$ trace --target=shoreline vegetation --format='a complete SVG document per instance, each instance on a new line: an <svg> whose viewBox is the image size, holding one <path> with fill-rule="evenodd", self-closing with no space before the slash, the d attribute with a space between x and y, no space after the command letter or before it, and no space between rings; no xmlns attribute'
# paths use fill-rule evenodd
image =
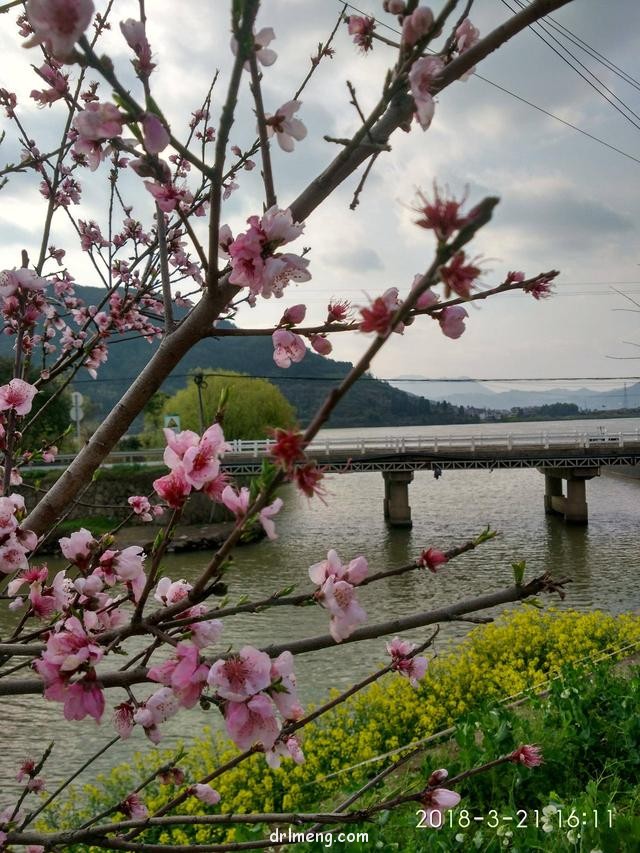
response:
<svg viewBox="0 0 640 853"><path fill-rule="evenodd" d="M349 850L389 849L404 853L411 851L533 849L574 852L577 837L573 821L561 828L557 812L586 811L591 821L579 827L590 845L579 849L633 850L625 844L640 840L640 827L632 812L639 799L640 727L630 708L640 697L640 676L634 664L621 673L610 669L615 660L636 659L640 643L640 615L548 610L524 607L504 613L493 623L473 628L463 641L433 660L417 690L397 674L389 675L314 723L305 740L306 763L272 770L255 754L218 780L221 803L212 809L193 797L181 807L188 815L284 811L331 810L416 743L427 739L426 751L383 784L382 794L419 788L428 774L441 765L451 772L509 752L519 742L537 743L546 761L542 768L506 767L461 786L462 803L452 814L451 824L437 833L418 830L412 807L348 828L369 830L369 842L363 846L349 845ZM175 755L162 747L133 755L131 762L74 789L65 802L43 814L42 828L60 830L115 802ZM195 825L176 828L151 827L144 833L146 843L174 844L243 842L269 835L269 827ZM205 729L202 737L178 761L187 778L209 773L237 753L222 733ZM526 803L532 818L519 836L513 827L475 826L466 821L465 814L515 814ZM157 810L172 797L172 787L155 779L141 792L149 809ZM69 844L69 853L97 853L103 848ZM603 840L614 831L609 825L609 811L617 822L615 848ZM593 826L593 812L600 814L600 826ZM366 796L353 807L367 807ZM606 737L615 728L615 742ZM299 845L301 853L315 848ZM370 795L380 797L378 786Z"/></svg>

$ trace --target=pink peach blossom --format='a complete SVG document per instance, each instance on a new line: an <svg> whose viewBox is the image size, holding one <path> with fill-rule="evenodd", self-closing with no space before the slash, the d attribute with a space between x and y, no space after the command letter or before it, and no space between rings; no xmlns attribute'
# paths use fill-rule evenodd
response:
<svg viewBox="0 0 640 853"><path fill-rule="evenodd" d="M337 300L333 299L327 306L327 323L341 322L342 323L346 322L349 318L351 313L351 303L347 300Z"/></svg>
<svg viewBox="0 0 640 853"><path fill-rule="evenodd" d="M163 686L150 696L141 707L136 710L133 716L134 722L142 726L146 729L152 729L174 716L179 710L181 706L180 697L169 687Z"/></svg>
<svg viewBox="0 0 640 853"><path fill-rule="evenodd" d="M98 681L88 676L68 686L66 692L64 702L64 715L67 720L81 720L88 716L92 717L99 723L104 712L105 704L104 693Z"/></svg>
<svg viewBox="0 0 640 853"><path fill-rule="evenodd" d="M124 121L124 117L113 103L90 102L75 118L73 125L80 137L86 141L97 142L121 135Z"/></svg>
<svg viewBox="0 0 640 853"><path fill-rule="evenodd" d="M12 409L20 416L27 414L31 411L34 396L38 392L36 387L27 382L18 378L14 378L6 385L0 386L0 411L4 411Z"/></svg>
<svg viewBox="0 0 640 853"><path fill-rule="evenodd" d="M165 126L157 116L148 112L143 121L143 135L145 147L148 152L152 154L156 154L164 150L170 142L170 136L168 131Z"/></svg>
<svg viewBox="0 0 640 853"><path fill-rule="evenodd" d="M308 270L309 260L290 253L280 253L265 260L260 293L265 299L274 296L278 298L283 296L284 290L291 280L299 283L309 281L312 277Z"/></svg>
<svg viewBox="0 0 640 853"><path fill-rule="evenodd" d="M274 31L271 27L264 27L255 34L254 38L256 53L256 57L263 66L270 66L275 62L277 55L273 49L267 47L276 37Z"/></svg>
<svg viewBox="0 0 640 853"><path fill-rule="evenodd" d="M336 580L330 576L324 583L321 588L318 600L331 613L330 626L330 632L336 643L340 642L350 636L356 626L366 621L366 613L357 601L355 587L343 580Z"/></svg>
<svg viewBox="0 0 640 853"><path fill-rule="evenodd" d="M458 793L444 788L437 787L426 792L422 800L422 803L426 811L425 821L430 828L437 829L443 826L444 816L444 812L453 808L459 804L461 797Z"/></svg>
<svg viewBox="0 0 640 853"><path fill-rule="evenodd" d="M114 728L122 739L127 739L133 730L134 726L134 707L131 702L125 702L115 707L113 718Z"/></svg>
<svg viewBox="0 0 640 853"><path fill-rule="evenodd" d="M169 474L157 479L153 483L153 487L159 497L167 503L170 508L180 508L184 503L191 490L191 485L189 484L181 467L173 470Z"/></svg>
<svg viewBox="0 0 640 853"><path fill-rule="evenodd" d="M43 450L43 461L46 463L50 463L54 462L58 453L58 447L54 445L51 445Z"/></svg>
<svg viewBox="0 0 640 853"><path fill-rule="evenodd" d="M298 335L288 330L282 329L278 329L272 334L272 339L274 347L273 359L277 366L281 368L289 368L292 362L297 363L301 361L306 354L306 348L303 339Z"/></svg>
<svg viewBox="0 0 640 853"><path fill-rule="evenodd" d="M272 517L277 514L283 506L283 502L281 498L276 498L271 504L259 511L258 518L268 538L272 540L277 539L275 524Z"/></svg>
<svg viewBox="0 0 640 853"><path fill-rule="evenodd" d="M422 6L418 6L412 13L404 18L402 30L402 41L409 46L414 45L417 41L428 33L433 26L434 22L434 17L430 8Z"/></svg>
<svg viewBox="0 0 640 853"><path fill-rule="evenodd" d="M468 50L476 44L479 40L479 31L471 22L468 17L456 28L456 46L458 51L462 53Z"/></svg>
<svg viewBox="0 0 640 853"><path fill-rule="evenodd" d="M262 693L258 693L245 702L230 701L227 705L225 711L225 721L228 734L237 746L241 749L246 749L258 741L266 751L272 748L279 734L279 725L274 712L274 706L268 697Z"/></svg>
<svg viewBox="0 0 640 853"><path fill-rule="evenodd" d="M18 522L15 515L16 509L12 500L8 497L0 497L0 535L3 536L12 532L17 528Z"/></svg>
<svg viewBox="0 0 640 853"><path fill-rule="evenodd" d="M416 648L415 644L401 640L396 636L391 642L386 644L387 651L392 659L392 668L403 676L409 679L410 683L413 687L417 687L419 682L425 675L428 664L427 658L417 656L409 657Z"/></svg>
<svg viewBox="0 0 640 853"><path fill-rule="evenodd" d="M348 26L348 33L353 36L354 43L360 48L361 52L365 53L372 48L373 40L373 32L375 28L375 19L371 17L366 17L351 15L347 18Z"/></svg>
<svg viewBox="0 0 640 853"><path fill-rule="evenodd" d="M146 496L135 495L137 496L130 496L127 501L133 512L137 515L144 521L152 521L151 508L151 504Z"/></svg>
<svg viewBox="0 0 640 853"><path fill-rule="evenodd" d="M439 314L437 318L444 336L454 339L458 339L464 333L465 329L464 319L469 316L466 309L459 305L445 307Z"/></svg>
<svg viewBox="0 0 640 853"><path fill-rule="evenodd" d="M543 276L537 279L529 285L524 288L524 292L531 294L536 300L540 300L542 298L546 298L552 295L551 286L551 280Z"/></svg>
<svg viewBox="0 0 640 853"><path fill-rule="evenodd" d="M216 644L219 640L223 632L223 624L221 620L214 620L195 621L188 627L191 632L191 641L197 648L202 649ZM185 613L186 616L192 617L204 615L207 609L205 604L195 606Z"/></svg>
<svg viewBox="0 0 640 853"><path fill-rule="evenodd" d="M441 58L433 56L422 57L414 62L409 73L410 90L415 102L417 119L423 129L428 129L433 118L435 107L435 103L431 91L435 79L440 75L444 68L444 64Z"/></svg>
<svg viewBox="0 0 640 853"><path fill-rule="evenodd" d="M208 684L215 689L220 697L236 702L240 702L266 688L271 684L271 662L268 655L250 646L244 646L239 653L225 660L219 660L214 663L210 670L208 678Z"/></svg>
<svg viewBox="0 0 640 853"><path fill-rule="evenodd" d="M327 555L327 559L313 565L308 569L310 579L320 587L329 578L345 581L355 586L361 583L368 573L368 564L366 558L361 555L351 560L347 567L343 565L335 549L330 549Z"/></svg>
<svg viewBox="0 0 640 853"><path fill-rule="evenodd" d="M302 233L304 226L299 223L294 223L289 209L283 210L273 205L259 218L255 215L248 218L249 229L230 242L226 242L225 249L230 258L232 270L229 280L233 284L249 287L253 296L261 292L267 297L272 294L281 295L282 290L291 279L303 281L310 279L310 275L307 271L308 261L293 255L273 256L276 249L280 246L295 239Z"/></svg>
<svg viewBox="0 0 640 853"><path fill-rule="evenodd" d="M433 307L439 303L439 297L428 287L418 298L414 307L418 310L424 310ZM416 279L421 279L421 276L416 276Z"/></svg>
<svg viewBox="0 0 640 853"><path fill-rule="evenodd" d="M231 485L227 485L222 492L221 499L222 503L238 518L242 517L246 514L250 501L250 494L248 488L243 486L238 493Z"/></svg>
<svg viewBox="0 0 640 853"><path fill-rule="evenodd" d="M138 793L132 793L126 797L124 801L119 806L120 811L126 816L135 820L142 820L148 817L149 812L142 799Z"/></svg>
<svg viewBox="0 0 640 853"><path fill-rule="evenodd" d="M200 438L198 434L190 430L186 430L176 433L168 427L163 430L167 446L164 452L163 461L169 468L173 470L180 466L185 453L190 447L197 447Z"/></svg>
<svg viewBox="0 0 640 853"><path fill-rule="evenodd" d="M46 280L37 275L35 271L28 268L20 268L18 269L6 270L0 271L0 297L6 298L14 294L20 289L24 291L40 291L45 289L47 285Z"/></svg>
<svg viewBox="0 0 640 853"><path fill-rule="evenodd" d="M47 663L58 667L62 673L72 673L86 663L95 664L101 660L105 650L92 640L77 617L73 616L65 621L61 629L49 635L42 657Z"/></svg>
<svg viewBox="0 0 640 853"><path fill-rule="evenodd" d="M201 801L209 805L215 805L219 803L221 798L219 793L209 785L203 784L195 784L190 789L191 794Z"/></svg>
<svg viewBox="0 0 640 853"><path fill-rule="evenodd" d="M326 356L332 352L332 345L325 335L311 335L309 338L313 350L321 355Z"/></svg>
<svg viewBox="0 0 640 853"><path fill-rule="evenodd" d="M189 643L182 642L175 648L175 656L161 664L150 668L147 674L149 679L159 682L171 688L179 699L181 706L187 708L191 708L197 703L209 673L209 669L207 665L200 662L200 651L198 647Z"/></svg>
<svg viewBox="0 0 640 853"><path fill-rule="evenodd" d="M158 582L153 596L155 600L162 604L167 605L175 603L185 598L192 588L192 585L183 579L177 581L173 581L168 577L163 577Z"/></svg>
<svg viewBox="0 0 640 853"><path fill-rule="evenodd" d="M87 578L76 578L72 585L78 590L78 592L86 598L95 598L104 588L104 582L99 574L93 573Z"/></svg>
<svg viewBox="0 0 640 853"><path fill-rule="evenodd" d="M268 136L271 137L275 133L279 146L286 152L294 151L294 140L299 141L305 138L307 134L307 130L303 122L292 116L301 107L301 101L291 100L282 105L273 116L265 115Z"/></svg>
<svg viewBox="0 0 640 853"><path fill-rule="evenodd" d="M19 543L26 551L30 551L34 550L39 539L35 533L20 526L15 532L15 535Z"/></svg>
<svg viewBox="0 0 640 853"><path fill-rule="evenodd" d="M460 55L476 45L480 39L479 31L476 27L472 25L469 19L467 17L458 27L455 32L456 38L455 46ZM466 81L472 76L475 71L475 66L473 66L457 79L463 82Z"/></svg>
<svg viewBox="0 0 640 853"><path fill-rule="evenodd" d="M201 489L209 482L217 478L220 470L219 457L228 446L225 442L220 426L216 424L206 431L196 446L190 446L185 450L182 460L182 468L186 481L197 490Z"/></svg>
<svg viewBox="0 0 640 853"><path fill-rule="evenodd" d="M304 229L304 223L294 223L290 208L281 209L274 205L266 210L260 221L260 226L268 242L282 245L293 241L303 233Z"/></svg>
<svg viewBox="0 0 640 853"><path fill-rule="evenodd" d="M285 741L278 740L271 749L265 751L265 758L268 765L272 768L277 769L280 765L282 757L291 758L296 764L300 764L304 763L305 759L299 740L295 735L289 736Z"/></svg>
<svg viewBox="0 0 640 853"><path fill-rule="evenodd" d="M306 315L306 306L303 304L297 304L287 308L277 326L287 326L300 324L304 319Z"/></svg>
<svg viewBox="0 0 640 853"><path fill-rule="evenodd" d="M80 530L73 533L68 537L62 537L59 541L60 548L64 556L72 563L76 565L82 570L86 570L89 565L91 554L95 550L97 543L90 532L86 528L81 528Z"/></svg>
<svg viewBox="0 0 640 853"><path fill-rule="evenodd" d="M187 206L193 201L193 197L191 193L188 189L179 187L172 183L163 183L151 181L143 181L144 185L154 198L160 210L165 213L173 212L177 207L180 211Z"/></svg>
<svg viewBox="0 0 640 853"><path fill-rule="evenodd" d="M276 38L274 31L271 27L265 27L258 31L254 36L254 48L258 62L267 67L272 65L277 60L277 53L267 46ZM234 55L237 55L238 44L234 37L231 42L231 48ZM249 70L250 66L248 60L244 65L245 70Z"/></svg>
<svg viewBox="0 0 640 853"><path fill-rule="evenodd" d="M521 745L509 756L509 760L517 764L521 764L528 768L532 768L540 765L544 762L541 749L538 745Z"/></svg>
<svg viewBox="0 0 640 853"><path fill-rule="evenodd" d="M462 215L461 208L465 201L464 197L460 200L450 197L434 181L433 196L430 200L422 191L418 191L418 204L414 209L421 216L414 224L428 230L432 230L439 242L446 241L464 226L472 220L472 214Z"/></svg>
<svg viewBox="0 0 640 853"><path fill-rule="evenodd" d="M17 570L28 568L28 563L25 550L13 534L0 547L0 572L6 574L10 574Z"/></svg>
<svg viewBox="0 0 640 853"><path fill-rule="evenodd" d="M63 61L69 59L75 44L89 26L95 10L93 0L27 0L26 13L34 34L24 46L29 47L41 44L57 59Z"/></svg>
<svg viewBox="0 0 640 853"><path fill-rule="evenodd" d="M120 29L128 45L135 53L137 58L133 62L134 68L141 77L148 77L156 66L152 61L152 54L150 45L146 35L144 23L131 18L120 23Z"/></svg>
<svg viewBox="0 0 640 853"><path fill-rule="evenodd" d="M423 550L420 557L417 562L420 566L428 568L432 572L437 572L438 568L448 562L448 558L445 553L435 548L431 548Z"/></svg>
<svg viewBox="0 0 640 853"><path fill-rule="evenodd" d="M471 291L476 287L475 283L478 277L481 273L481 269L471 263L466 262L465 252L461 250L454 255L449 264L441 267L439 271L441 278L445 285L445 298L449 298L452 292L456 293L459 297L467 298L471 295Z"/></svg>
<svg viewBox="0 0 640 853"><path fill-rule="evenodd" d="M359 327L361 332L375 332L379 335L384 336L390 331L393 317L397 310L401 304L398 297L399 293L398 288L390 288L381 296L373 300L370 306L361 308L360 312L362 316L362 320ZM401 334L405 326L401 323L396 326L395 331Z"/></svg>
<svg viewBox="0 0 640 853"><path fill-rule="evenodd" d="M296 677L294 671L294 658L290 651L284 651L271 664L271 680L276 683L280 689L271 691L271 697L281 715L288 720L298 720L303 716L304 712L297 695L296 686Z"/></svg>
<svg viewBox="0 0 640 853"><path fill-rule="evenodd" d="M144 552L142 546L130 546L122 550L118 551L107 550L101 555L99 564L106 577L112 576L121 581L134 581L143 571L143 566Z"/></svg>

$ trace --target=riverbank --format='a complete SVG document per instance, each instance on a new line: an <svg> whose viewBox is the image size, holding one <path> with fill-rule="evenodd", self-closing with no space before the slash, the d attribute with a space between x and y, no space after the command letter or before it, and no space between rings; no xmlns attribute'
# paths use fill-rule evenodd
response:
<svg viewBox="0 0 640 853"><path fill-rule="evenodd" d="M166 550L170 553L176 553L211 550L220 546L225 540L233 528L233 522L220 522L208 524L192 524L178 525L175 530L173 538ZM146 553L151 553L154 539L160 527L149 525L134 525L124 527L116 534L115 541L116 546L121 549L134 545L141 545Z"/></svg>

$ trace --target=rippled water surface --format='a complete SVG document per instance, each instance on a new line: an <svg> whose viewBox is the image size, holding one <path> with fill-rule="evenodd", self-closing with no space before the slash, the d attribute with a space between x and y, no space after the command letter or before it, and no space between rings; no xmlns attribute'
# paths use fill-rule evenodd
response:
<svg viewBox="0 0 640 853"><path fill-rule="evenodd" d="M535 470L446 471L437 482L430 472L417 472L409 490L414 524L412 530L389 530L382 514L383 480L379 472L332 476L326 506L318 501L310 503L289 487L284 490L285 507L278 521L279 540L243 547L236 552L234 568L228 575L231 600L245 594L254 599L295 583L300 591L309 588L307 568L334 547L345 561L360 553L367 555L371 572L410 562L422 548L434 545L445 549L474 536L488 524L502 532L500 537L450 563L439 575L417 572L364 587L358 595L371 621L379 621L491 591L512 582L511 562L526 559L529 578L547 571L572 578L564 606L617 612L640 608L640 581L638 553L640 523L640 481L607 474L588 482L589 527L572 527L543 513L544 478ZM87 755L114 735L107 714L100 728L92 721L70 724L63 720L60 706L34 697L18 697L0 701L4 737L0 763L0 787L11 788L18 764L38 745L55 739L54 759L45 775L50 781L61 778L62 770L80 766ZM300 656L296 662L302 701L320 700L332 686L343 687L368 673L385 658L383 639ZM231 645L277 643L327 631L327 614L318 607L237 616L225 621L225 642ZM434 435L513 432L595 430L595 421L554 424L525 424L402 428L404 435ZM199 733L204 724L219 725L215 712L193 710L166 724L163 746ZM173 577L195 578L209 556L205 553L167 556L163 572ZM131 756L132 750L153 748L139 732L129 742L116 744L93 768L89 776ZM468 624L445 625L439 638L439 649L468 630ZM608 432L636 430L636 420L602 421ZM327 436L389 434L389 429L357 431L326 430ZM428 635L428 627L410 634L416 641ZM124 700L125 694L111 691L111 704Z"/></svg>

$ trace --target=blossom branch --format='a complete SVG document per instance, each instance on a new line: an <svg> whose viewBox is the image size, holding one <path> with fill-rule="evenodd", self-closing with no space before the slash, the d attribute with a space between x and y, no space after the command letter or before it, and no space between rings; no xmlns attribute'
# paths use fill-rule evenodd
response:
<svg viewBox="0 0 640 853"><path fill-rule="evenodd" d="M554 581L547 573L523 586L515 586L433 610L416 613L406 617L401 617L355 629L340 645L403 632L436 623L449 621L467 614L522 600L557 587L561 588L572 581L569 577ZM294 656L338 645L332 635L328 634L281 644L274 644L261 649L271 657L276 657L283 651L290 651Z"/></svg>
<svg viewBox="0 0 640 853"><path fill-rule="evenodd" d="M167 238L165 215L158 204L156 202L156 217L158 240L158 250L160 261L160 267L164 312L165 335L170 335L174 329L174 324L168 255Z"/></svg>
<svg viewBox="0 0 640 853"><path fill-rule="evenodd" d="M261 76L258 70L256 54L254 50L249 57L249 62L251 74L251 90L253 95L258 126L262 164L262 174L265 190L266 205L267 209L277 204L277 199L274 186L270 152L270 147L261 90Z"/></svg>
<svg viewBox="0 0 640 853"><path fill-rule="evenodd" d="M342 22L344 14L349 4L345 3L342 8L339 14L333 29L324 44L319 44L317 55L311 58L311 67L298 89L294 95L292 100L298 100L300 95L305 88L323 58L327 56L332 57L333 51L330 46Z"/></svg>
<svg viewBox="0 0 640 853"><path fill-rule="evenodd" d="M234 606L209 610L201 616L172 619L160 623L167 627L186 626L194 622L214 618L223 618L245 612L262 612L273 607L284 606L305 606L311 604L314 600L314 591L307 593L302 593L297 596L282 596L277 593L258 601L248 602ZM364 578L359 584L360 589L377 581L399 576L411 571L424 568L424 563L419 559L397 568L375 573ZM451 549L444 553L447 562L477 547L489 538L482 538L468 542L463 545Z"/></svg>
<svg viewBox="0 0 640 853"><path fill-rule="evenodd" d="M313 823L319 826L327 825L361 823L371 818L374 814L393 809L411 802L424 803L430 794L444 787L444 783L429 784L418 790L408 794L401 794L352 812L280 813L266 813L198 815L187 814L166 816L160 815L138 820L121 821L88 829L71 830L47 835L40 833L10 833L7 840L11 843L31 844L45 841L50 844L77 843L83 841L102 840L107 834L131 830L180 825L286 824L297 826ZM503 765L517 761L513 752L464 771L446 780L447 786L453 786ZM226 844L210 845L174 845L170 848L165 845L153 845L141 843L138 847L120 847L118 842L112 849L202 851L244 849L257 849ZM257 843L264 847L273 843L267 839ZM113 839L104 839L110 847Z"/></svg>
<svg viewBox="0 0 640 853"><path fill-rule="evenodd" d="M403 632L454 619L458 617L506 604L524 600L544 592L559 590L571 581L568 577L555 581L547 573L524 585L514 586L432 610L396 618L357 629L347 638L342 641L341 645ZM284 651L290 651L293 656L336 646L336 640L328 634L263 647L261 651L274 658ZM126 672L108 672L100 675L100 681L105 688L129 686L147 681L147 671L143 666ZM43 684L41 679L16 679L0 683L0 696L37 694L42 692Z"/></svg>
<svg viewBox="0 0 640 853"><path fill-rule="evenodd" d="M237 53L232 70L225 103L222 110L216 140L214 165L211 173L209 233L209 267L207 273L207 286L210 294L214 288L220 289L218 262L218 248L222 191L222 178L229 135L233 124L239 89L244 63L254 50L253 27L259 6L259 0L245 0L242 21L234 35L237 41Z"/></svg>

